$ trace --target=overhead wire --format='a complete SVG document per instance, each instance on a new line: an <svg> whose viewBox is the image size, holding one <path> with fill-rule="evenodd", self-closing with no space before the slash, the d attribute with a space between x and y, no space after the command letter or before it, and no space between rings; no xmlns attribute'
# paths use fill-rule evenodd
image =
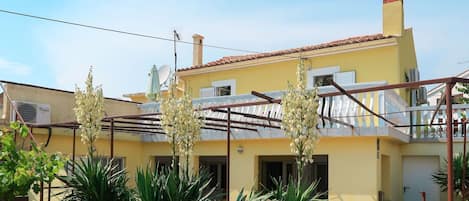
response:
<svg viewBox="0 0 469 201"><path fill-rule="evenodd" d="M133 36L154 39L161 40L165 41L174 42L174 39L157 36L127 31L126 31L98 26L84 24L80 23L45 17L24 13L13 11L8 10L0 9L0 12L9 14L47 21L59 23L76 26L86 28L104 31ZM235 48L227 47L216 45L204 44L200 45L211 48L220 49L239 52L252 53L259 54L264 52ZM193 45L197 43L188 41L180 40L176 40L177 43L189 44ZM292 58L299 58L297 57L283 55L278 55L280 56ZM199 45L201 44L196 44Z"/></svg>

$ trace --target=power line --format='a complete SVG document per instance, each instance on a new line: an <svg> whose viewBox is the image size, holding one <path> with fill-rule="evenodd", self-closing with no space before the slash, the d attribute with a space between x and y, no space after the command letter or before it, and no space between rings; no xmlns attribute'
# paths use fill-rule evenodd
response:
<svg viewBox="0 0 469 201"><path fill-rule="evenodd" d="M104 31L116 33L128 35L139 37L149 38L154 39L166 41L173 42L174 39L144 34L132 32L125 31L114 29L96 26L83 24L79 23L56 19L38 16L29 14L12 11L0 9L0 12L20 16L32 18L41 20L54 22L59 23L76 26L80 27L87 28ZM202 44L202 46L213 48L233 51L251 53L261 53L263 52L242 49L226 47L215 45ZM186 44L189 44L194 45L195 43L187 41L179 40L175 42ZM290 57L293 58L298 58L296 57Z"/></svg>

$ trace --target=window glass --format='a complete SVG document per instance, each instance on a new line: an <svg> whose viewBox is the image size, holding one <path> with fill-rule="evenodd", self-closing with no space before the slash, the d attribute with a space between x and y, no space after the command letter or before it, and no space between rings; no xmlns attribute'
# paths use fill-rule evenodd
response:
<svg viewBox="0 0 469 201"><path fill-rule="evenodd" d="M156 156L155 159L155 166L153 167L158 167L158 171L160 171L167 168L170 169L171 169L172 161L172 156ZM179 156L176 156L176 161L175 163L176 169L179 169Z"/></svg>
<svg viewBox="0 0 469 201"><path fill-rule="evenodd" d="M226 181L226 157L224 156L203 156L199 157L199 167L200 169L204 169L210 173L212 177L211 183L210 186L213 187L217 187L217 191L221 192L225 192L227 179Z"/></svg>
<svg viewBox="0 0 469 201"><path fill-rule="evenodd" d="M221 87L215 87L216 92L216 96L230 96L231 94L231 86L223 86Z"/></svg>
<svg viewBox="0 0 469 201"><path fill-rule="evenodd" d="M280 180L284 183L288 183L290 178L295 179L296 177L296 167L295 156L262 156L259 158L260 164L259 168L260 168L259 174L261 188L271 189L275 188L272 178ZM327 192L328 188L328 160L327 155L317 155L313 156L314 162L306 166L303 171L303 181L309 184L315 181L319 181L317 189L318 192ZM327 199L327 194L321 198Z"/></svg>
<svg viewBox="0 0 469 201"><path fill-rule="evenodd" d="M314 76L314 86L319 86L317 87L324 86L332 85L333 77L333 76L331 73L330 75L326 75Z"/></svg>

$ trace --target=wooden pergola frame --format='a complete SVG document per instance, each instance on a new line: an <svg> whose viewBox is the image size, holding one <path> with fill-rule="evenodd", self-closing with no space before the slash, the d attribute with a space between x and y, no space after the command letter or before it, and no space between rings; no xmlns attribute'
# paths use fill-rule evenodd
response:
<svg viewBox="0 0 469 201"><path fill-rule="evenodd" d="M209 117L204 118L204 124L203 129L226 132L227 152L227 163L226 167L227 181L227 195L229 198L229 184L230 172L229 167L231 132L231 128L250 131L257 132L257 127L280 129L280 127L269 123L272 121L278 123L282 120L269 117L246 113L232 111L233 108L261 105L274 104L281 104L281 99L276 99L259 92L253 91L251 94L264 100L239 103L223 104L205 107L199 110L208 110L214 112L220 112L228 114L226 119ZM456 83L469 83L469 79L454 77L443 78L419 81L362 88L360 89L346 90L334 82L333 85L339 91L319 94L320 97L328 97L341 95L345 95L365 110L388 123L393 127L413 127L421 125L399 125L376 113L352 96L352 94L405 88L408 89L415 89L421 86L444 83L446 86L444 96L446 99L446 115L447 159L453 158L453 130L452 107L451 101L452 95L452 89ZM161 125L154 122L159 122L161 113L147 113L143 114L110 116L103 119L103 130L109 130L110 134L110 158L114 157L114 131L128 132L141 135L153 135L157 134L164 135ZM74 120L73 122L67 122L36 125L38 124L27 124L32 128L66 128L73 129L73 147L72 160L75 160L76 136L76 130L80 125ZM447 172L448 178L447 182L448 192L447 196L449 201L453 201L454 184L453 175L453 160L447 160ZM268 122L266 123L257 123L246 121L232 120L231 115L240 115L246 118ZM325 117L329 121L336 123L345 125L353 129L354 126L336 119L329 117ZM464 130L464 151L466 146L466 133ZM21 120L21 116L15 106L13 108ZM440 101L436 110L442 105ZM30 136L33 140L34 138L31 131ZM53 133L49 132L49 139ZM8 93L6 98L10 99ZM433 119L430 124L433 125ZM152 123L146 122L141 121L149 121ZM41 201L43 200L41 193ZM466 157L464 152L464 159Z"/></svg>

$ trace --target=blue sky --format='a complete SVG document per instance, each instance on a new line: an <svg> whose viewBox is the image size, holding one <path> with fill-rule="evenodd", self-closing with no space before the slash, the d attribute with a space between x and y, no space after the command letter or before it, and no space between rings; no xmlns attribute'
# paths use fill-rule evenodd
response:
<svg viewBox="0 0 469 201"><path fill-rule="evenodd" d="M177 29L181 34L183 40L190 41L192 33L199 33L205 36L205 43L214 45L258 51L265 51L296 47L330 41L358 35L381 33L382 0L375 0L257 1L244 0L232 1L65 1L58 0L38 1L0 1L0 9L9 10L93 25L170 38L173 29ZM102 84L106 96L119 97L123 94L144 91L147 85L146 75L152 65L173 64L172 43L163 41L135 37L87 29L0 13L0 79L28 83L69 90L73 90L76 83L81 84L84 80L89 66L94 65L96 83ZM444 1L431 1L415 0L405 2L405 27L413 27L418 64L421 74L421 79L427 79L454 75L469 68L469 11L469 2L464 0ZM178 44L179 66L189 66L192 61L192 46ZM204 48L204 61L210 61L226 55L235 55L244 53L208 48Z"/></svg>

